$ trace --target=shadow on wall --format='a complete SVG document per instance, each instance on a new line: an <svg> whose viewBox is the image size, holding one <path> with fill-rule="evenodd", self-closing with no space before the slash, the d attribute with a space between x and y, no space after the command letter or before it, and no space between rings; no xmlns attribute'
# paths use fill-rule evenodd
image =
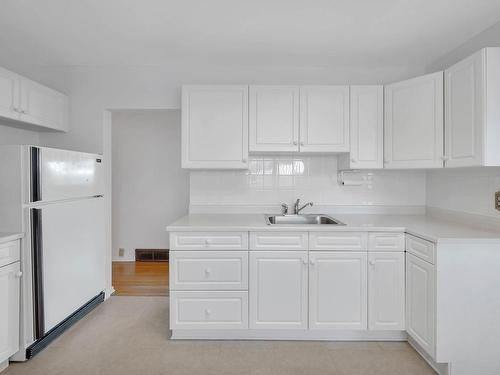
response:
<svg viewBox="0 0 500 375"><path fill-rule="evenodd" d="M165 230L166 225L188 212L189 198L189 173L181 168L181 110L124 110L112 112L112 228L113 260L133 260L135 248L168 248L168 236ZM118 255L118 248L124 248L123 256Z"/></svg>

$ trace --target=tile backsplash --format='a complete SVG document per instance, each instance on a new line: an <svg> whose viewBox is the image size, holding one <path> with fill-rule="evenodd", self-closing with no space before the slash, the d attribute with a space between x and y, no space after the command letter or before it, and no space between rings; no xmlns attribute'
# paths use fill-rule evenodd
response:
<svg viewBox="0 0 500 375"><path fill-rule="evenodd" d="M361 171L348 177L362 183L358 186L343 186L338 183L337 156L292 156L258 155L250 158L248 171L192 171L190 177L190 205L278 205L282 202L291 203L295 198L300 198L304 201L313 201L316 205L381 206L424 206L426 199L426 173L421 170L404 171L388 170L379 170Z"/></svg>

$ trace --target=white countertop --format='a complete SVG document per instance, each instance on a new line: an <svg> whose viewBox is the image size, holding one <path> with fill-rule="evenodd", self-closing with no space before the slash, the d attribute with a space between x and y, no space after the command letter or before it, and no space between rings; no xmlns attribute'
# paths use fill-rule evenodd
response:
<svg viewBox="0 0 500 375"><path fill-rule="evenodd" d="M22 233L4 232L0 232L0 243L3 243L12 241L20 239L24 237L24 234Z"/></svg>
<svg viewBox="0 0 500 375"><path fill-rule="evenodd" d="M500 230L483 229L477 226L470 225L426 215L389 215L367 214L343 214L331 215L347 225L266 225L264 214L190 214L179 219L167 227L167 231L296 231L300 230L305 231L395 231L406 232L434 242L452 240L500 240Z"/></svg>

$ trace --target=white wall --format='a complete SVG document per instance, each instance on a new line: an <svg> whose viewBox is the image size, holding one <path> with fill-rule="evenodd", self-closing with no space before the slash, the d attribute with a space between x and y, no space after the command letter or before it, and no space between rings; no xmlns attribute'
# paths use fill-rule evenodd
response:
<svg viewBox="0 0 500 375"><path fill-rule="evenodd" d="M363 180L363 186L341 186L337 181L337 156L251 156L248 171L191 171L190 188L190 202L192 211L210 211L225 210L225 206L236 206L245 211L254 207L274 207L278 208L281 202L292 203L297 197L305 201L312 201L319 206L425 206L425 171L363 171L360 176Z"/></svg>
<svg viewBox="0 0 500 375"><path fill-rule="evenodd" d="M113 112L112 119L112 226L113 260L133 260L135 248L168 248L168 236L164 227L179 217L187 213L189 199L188 172L181 169L181 143L180 110L147 110L145 111L121 111ZM118 248L125 248L124 257L118 257Z"/></svg>
<svg viewBox="0 0 500 375"><path fill-rule="evenodd" d="M460 168L456 169L449 169L428 171L427 178L427 205L431 207L500 218L500 211L494 210L494 192L500 190L500 168ZM442 70L484 47L491 47L500 46L500 22L499 22L445 55L425 69L429 72Z"/></svg>
<svg viewBox="0 0 500 375"><path fill-rule="evenodd" d="M26 130L10 126L6 126L0 119L0 145L11 144L32 144L37 145L39 141L39 134L38 132Z"/></svg>

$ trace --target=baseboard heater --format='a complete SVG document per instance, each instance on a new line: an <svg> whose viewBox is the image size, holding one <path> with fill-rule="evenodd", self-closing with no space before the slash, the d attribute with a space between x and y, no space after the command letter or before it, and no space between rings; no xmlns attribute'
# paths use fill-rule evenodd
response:
<svg viewBox="0 0 500 375"><path fill-rule="evenodd" d="M102 292L96 296L52 329L30 346L26 350L26 359L30 359L41 351L51 343L55 339L91 311L97 306L104 301L104 292Z"/></svg>

